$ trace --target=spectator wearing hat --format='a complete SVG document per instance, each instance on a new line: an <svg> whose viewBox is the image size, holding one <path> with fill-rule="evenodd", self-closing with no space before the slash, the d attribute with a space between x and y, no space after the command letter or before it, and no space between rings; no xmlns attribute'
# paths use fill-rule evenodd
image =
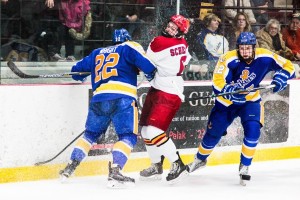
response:
<svg viewBox="0 0 300 200"><path fill-rule="evenodd" d="M297 60L300 60L300 13L294 13L289 24L286 28L282 30L283 39L288 47L291 49L294 55Z"/></svg>

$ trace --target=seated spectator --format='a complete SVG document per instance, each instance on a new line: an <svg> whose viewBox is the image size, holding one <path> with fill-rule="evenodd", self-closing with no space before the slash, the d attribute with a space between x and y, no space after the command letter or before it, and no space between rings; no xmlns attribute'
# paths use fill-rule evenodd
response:
<svg viewBox="0 0 300 200"><path fill-rule="evenodd" d="M294 56L291 50L287 47L286 47L285 43L282 38L282 34L280 32L281 29L279 21L275 19L272 19L267 22L266 27L261 29L256 33L257 39L257 46L263 48L265 48L282 56L290 60L294 60Z"/></svg>
<svg viewBox="0 0 300 200"><path fill-rule="evenodd" d="M114 24L114 28L118 29L123 28L125 28L133 38L136 38L136 34L137 36L142 22L140 18L138 8L136 5L138 3L137 0L111 0L110 3L116 3L116 5L112 4L113 5L110 5L111 12L115 14L111 17L113 18L112 20L116 22L118 22Z"/></svg>
<svg viewBox="0 0 300 200"><path fill-rule="evenodd" d="M151 22L155 21L155 9L154 4L155 4L154 0L136 0L136 8L137 14L139 17L139 19L145 22Z"/></svg>
<svg viewBox="0 0 300 200"><path fill-rule="evenodd" d="M236 43L237 39L241 32L251 32L251 25L247 14L243 12L238 12L234 18L231 25L226 32L227 34L224 36L228 39L229 45L229 50L237 49L236 48Z"/></svg>
<svg viewBox="0 0 300 200"><path fill-rule="evenodd" d="M228 51L229 47L228 41L227 40L223 35L218 32L219 26L221 22L220 18L216 15L212 13L211 13L207 15L206 15L203 20L205 28L197 35L197 42L203 49L205 53L206 59L213 62L212 64L215 65L219 58L222 54Z"/></svg>
<svg viewBox="0 0 300 200"><path fill-rule="evenodd" d="M261 28L261 24L262 25L266 24L269 20L268 8L272 8L273 6L273 2L270 0L251 0L251 6L255 8L261 8L259 9L253 9L253 11L257 24L257 25L252 28L255 29L255 32Z"/></svg>
<svg viewBox="0 0 300 200"><path fill-rule="evenodd" d="M299 9L300 7L300 1L298 0L293 0L292 3L294 9Z"/></svg>
<svg viewBox="0 0 300 200"><path fill-rule="evenodd" d="M292 51L294 55L297 60L300 60L300 13L294 13L289 24L289 26L282 30L283 39L285 42L287 47L289 47Z"/></svg>
<svg viewBox="0 0 300 200"><path fill-rule="evenodd" d="M225 0L224 3L225 7L231 7L235 6L240 7L247 7L251 8L251 5L250 0ZM229 22L232 22L238 13L238 9L234 9L230 8L231 9L225 9L225 15ZM243 12L247 14L249 18L249 22L252 24L256 23L256 20L253 12L252 9L239 9L239 11Z"/></svg>
<svg viewBox="0 0 300 200"><path fill-rule="evenodd" d="M156 14L155 16L156 11L155 4L154 0L137 0L136 3L136 13L141 23L137 31L134 32L133 38L140 40L140 44L146 49L147 49L148 45L151 41L157 34L157 27L155 22L156 20Z"/></svg>

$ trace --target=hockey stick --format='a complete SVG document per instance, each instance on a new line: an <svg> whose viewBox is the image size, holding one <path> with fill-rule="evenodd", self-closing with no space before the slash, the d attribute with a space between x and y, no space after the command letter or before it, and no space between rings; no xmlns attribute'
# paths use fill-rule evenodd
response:
<svg viewBox="0 0 300 200"><path fill-rule="evenodd" d="M64 77L67 78L72 76L73 75L88 75L91 73L89 72L71 72L65 73L53 74L35 75L33 75L27 74L23 72L17 67L13 61L9 61L8 60L7 65L18 77L23 78L60 78Z"/></svg>
<svg viewBox="0 0 300 200"><path fill-rule="evenodd" d="M247 90L248 89L243 90L239 90L232 92L228 92L216 94L214 94L207 96L202 96L191 98L186 98L185 101L190 101L203 99L219 97L220 96L230 95L240 93L247 93L254 92L258 90L262 90L274 88L276 86L274 85L268 85L264 86L260 86L256 88L254 88Z"/></svg>
<svg viewBox="0 0 300 200"><path fill-rule="evenodd" d="M66 146L58 153L53 157L47 160L35 163L34 165L37 166L42 165L48 163L52 161L65 151L70 145L74 143L77 139L83 135L85 131L83 131ZM142 79L137 86L137 88L139 88L144 80L145 79L144 75Z"/></svg>
<svg viewBox="0 0 300 200"><path fill-rule="evenodd" d="M35 163L34 165L37 166L45 164L50 162L56 158L62 153L72 144L80 137L84 134L85 131L82 132L75 138L66 146L58 153L53 157L47 160Z"/></svg>

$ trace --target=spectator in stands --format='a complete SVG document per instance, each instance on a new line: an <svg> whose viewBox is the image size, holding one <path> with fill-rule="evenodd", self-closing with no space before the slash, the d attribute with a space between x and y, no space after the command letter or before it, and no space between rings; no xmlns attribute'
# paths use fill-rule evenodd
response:
<svg viewBox="0 0 300 200"><path fill-rule="evenodd" d="M152 39L157 35L158 30L156 22L156 12L155 8L156 8L154 0L137 0L136 3L136 7L137 15L139 18L141 23L139 25L138 31L135 32L133 37L142 41L139 43L145 48L147 48Z"/></svg>
<svg viewBox="0 0 300 200"><path fill-rule="evenodd" d="M238 7L247 7L251 8L251 5L250 0L226 0L224 1L225 7L231 7L236 6L239 8L235 9L231 9L233 8L227 9L225 9L225 14L227 19L231 22L233 21L238 12L243 12L247 14L249 18L249 22L252 24L256 23L256 20L253 12L252 9L241 9Z"/></svg>
<svg viewBox="0 0 300 200"><path fill-rule="evenodd" d="M118 22L113 26L116 28L120 28L122 27L128 30L129 34L132 35L133 39L137 37L136 36L138 32L142 22L139 15L140 14L137 8L137 0L111 0L110 3L118 3L118 5L114 5L110 6L111 12L115 13L112 20Z"/></svg>
<svg viewBox="0 0 300 200"><path fill-rule="evenodd" d="M300 1L298 0L293 0L292 2L293 8L297 10L298 9L300 9Z"/></svg>
<svg viewBox="0 0 300 200"><path fill-rule="evenodd" d="M155 13L154 0L136 0L136 8L137 14L139 17L139 19L145 22L153 22L155 19Z"/></svg>
<svg viewBox="0 0 300 200"><path fill-rule="evenodd" d="M300 60L300 13L294 13L289 24L289 26L282 30L283 39L285 42L287 47L289 47L292 51L294 55L297 60Z"/></svg>
<svg viewBox="0 0 300 200"><path fill-rule="evenodd" d="M241 32L251 32L251 25L247 14L243 12L238 12L234 18L232 22L232 26L228 28L229 29L225 32L228 33L224 36L228 39L229 45L229 50L237 49L236 48L236 43L237 39Z"/></svg>
<svg viewBox="0 0 300 200"><path fill-rule="evenodd" d="M83 30L84 19L91 19L91 13L88 15L90 8L90 0L60 0L58 5L59 9L59 19L61 24L58 28L59 35L60 37L60 41L57 45L59 51L54 54L52 58L58 61L63 61L65 58L61 57L60 51L63 41L65 45L66 55L65 55L67 61L75 61L75 39L73 38L79 39L77 33L85 31L88 31L85 26ZM46 0L45 3L49 8L54 8L54 0ZM84 24L91 24L91 20L87 23Z"/></svg>
<svg viewBox="0 0 300 200"><path fill-rule="evenodd" d="M290 60L294 60L294 56L291 50L287 47L286 47L285 43L282 38L282 34L280 32L281 29L279 21L275 19L270 19L267 23L265 27L256 32L257 42L257 46L262 47L260 48L265 48L282 56Z"/></svg>
<svg viewBox="0 0 300 200"><path fill-rule="evenodd" d="M273 2L270 0L251 0L251 6L255 8L261 8L261 10L259 9L253 9L253 11L257 24L257 26L254 26L253 29L255 30L259 30L261 26L262 25L267 23L269 19L268 10L266 9L274 7L273 6Z"/></svg>
<svg viewBox="0 0 300 200"><path fill-rule="evenodd" d="M197 42L203 49L205 53L206 59L210 61L209 65L214 67L216 63L221 55L229 50L229 45L227 40L221 33L220 35L219 26L221 22L220 18L216 15L212 13L206 15L203 20L205 27L197 36Z"/></svg>

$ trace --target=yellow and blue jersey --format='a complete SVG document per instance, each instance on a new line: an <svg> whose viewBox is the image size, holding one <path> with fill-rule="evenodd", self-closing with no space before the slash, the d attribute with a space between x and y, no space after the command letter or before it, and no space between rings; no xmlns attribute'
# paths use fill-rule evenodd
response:
<svg viewBox="0 0 300 200"><path fill-rule="evenodd" d="M95 49L91 54L84 58L73 66L71 72L91 72L91 81L93 93L92 102L98 102L115 99L123 97L131 97L135 99L137 98L137 75L140 70L147 74L152 72L155 70L155 66L146 56L144 50L140 44L132 41L128 41L121 44L102 48ZM83 80L86 76L73 75L73 79L78 80Z"/></svg>
<svg viewBox="0 0 300 200"><path fill-rule="evenodd" d="M228 52L221 56L215 68L213 75L213 90L215 94L221 93L223 87L227 84L233 83L237 83L245 89L250 89L255 87L259 87L259 85L264 78L269 72L274 71L281 71L288 75L290 78L294 78L295 70L293 64L288 60L266 49L260 48L255 48L255 57L253 61L248 64L240 59L238 55L237 50L233 50ZM256 92L251 92L246 96L246 100L254 102L261 100L260 91L254 91ZM231 101L221 96L216 98L216 105L228 107L228 106L233 105Z"/></svg>

